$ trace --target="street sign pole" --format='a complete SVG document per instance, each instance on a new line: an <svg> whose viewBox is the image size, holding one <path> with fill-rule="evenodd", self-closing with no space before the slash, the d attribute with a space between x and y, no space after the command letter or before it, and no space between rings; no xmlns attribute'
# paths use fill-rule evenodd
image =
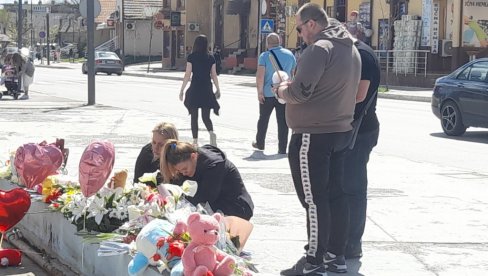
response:
<svg viewBox="0 0 488 276"><path fill-rule="evenodd" d="M87 64L88 86L88 105L95 105L95 74L94 69L95 71L94 61L95 57L94 46L94 1L86 1L87 21Z"/></svg>
<svg viewBox="0 0 488 276"><path fill-rule="evenodd" d="M258 43L257 47L258 51L257 56L259 57L261 53L261 17L262 19L261 12L262 14L261 8L262 4L262 0L259 0L258 3L258 23L257 21L258 28L258 32L257 43Z"/></svg>
<svg viewBox="0 0 488 276"><path fill-rule="evenodd" d="M22 1L18 1L18 20L17 25L18 23L18 30L17 28L18 34L18 38L17 47L20 53L20 49L22 48L22 44L23 22L23 14Z"/></svg>

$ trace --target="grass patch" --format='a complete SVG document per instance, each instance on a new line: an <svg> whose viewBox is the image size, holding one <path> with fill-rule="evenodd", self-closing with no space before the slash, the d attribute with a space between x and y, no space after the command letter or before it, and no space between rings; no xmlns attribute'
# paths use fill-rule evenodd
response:
<svg viewBox="0 0 488 276"><path fill-rule="evenodd" d="M74 63L81 63L85 61L85 59L83 58L75 58L74 61ZM61 61L64 62L71 62L72 59L64 58L62 58Z"/></svg>
<svg viewBox="0 0 488 276"><path fill-rule="evenodd" d="M385 86L379 86L378 91L378 92L383 93L387 92L390 90Z"/></svg>

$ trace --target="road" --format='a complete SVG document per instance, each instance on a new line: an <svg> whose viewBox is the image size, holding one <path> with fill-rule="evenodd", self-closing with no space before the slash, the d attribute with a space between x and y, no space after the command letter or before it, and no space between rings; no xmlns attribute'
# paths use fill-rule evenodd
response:
<svg viewBox="0 0 488 276"><path fill-rule="evenodd" d="M381 132L380 141L374 152L380 155L393 156L415 161L458 169L468 173L488 175L488 169L486 165L488 158L486 147L488 140L488 130L470 128L466 134L459 138L451 138L443 134L439 122L432 114L429 103L392 100L380 100L378 104L378 114L381 124ZM187 111L178 99L181 81L124 76L120 77L97 74L96 79L96 103L130 109L145 111L163 116L175 117L181 119L188 119ZM221 80L222 97L220 101L222 108L220 117L213 116L215 127L217 134L219 126L236 129L249 131L248 142L242 145L245 148L250 145L255 133L258 111L255 89L247 84L254 79L244 76L227 76ZM45 94L87 102L86 83L86 75L80 74L81 70L65 69L57 69L58 74L54 77L51 69L38 68L36 72L36 81L31 89ZM276 135L276 124L271 123L269 137L274 139Z"/></svg>
<svg viewBox="0 0 488 276"><path fill-rule="evenodd" d="M469 129L466 135L460 138L448 138L442 134L440 124L431 112L429 103L379 99L378 103L381 131L379 144L373 151L369 168L369 199L367 228L364 238L365 258L348 263L351 272L346 275L482 275L486 275L488 254L487 217L488 179L487 156L488 131L481 129ZM0 101L0 153L21 143L61 137L65 137L70 148L69 172L76 175L79 156L92 138L110 139L116 145L117 155L114 168L128 168L131 173L139 148L148 141L151 127L157 122L163 120L174 122L179 129L181 138L190 142L189 115L177 97L181 82L172 80L123 76L96 75L96 95L97 107L83 107L87 101L86 76L81 74L81 69L56 69L38 67L30 101ZM253 151L250 144L254 138L258 111L255 89L249 85L254 79L243 76L222 76L220 80L222 93L222 115L213 117L219 145L238 167L254 200L256 213L252 220L255 227L246 248L251 251L261 270L274 275L297 259L305 240L304 214L295 195L286 158L276 155L276 124L271 121L265 153ZM208 135L202 130L202 143L208 142Z"/></svg>

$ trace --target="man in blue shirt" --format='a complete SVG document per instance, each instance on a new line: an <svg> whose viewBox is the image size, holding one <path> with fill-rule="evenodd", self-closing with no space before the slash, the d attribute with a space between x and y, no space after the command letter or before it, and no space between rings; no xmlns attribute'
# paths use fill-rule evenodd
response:
<svg viewBox="0 0 488 276"><path fill-rule="evenodd" d="M268 51L264 52L259 56L256 77L256 81L258 96L260 114L257 126L256 140L252 144L253 147L260 150L264 150L266 134L271 113L275 109L276 116L278 127L278 154L286 154L286 150L288 141L288 128L285 117L285 105L278 102L272 91L272 77L275 70L271 62L270 58L275 59L276 63L282 72L284 71L291 77L296 65L296 59L291 51L280 46L281 43L279 35L275 33L270 33L266 39L267 47Z"/></svg>

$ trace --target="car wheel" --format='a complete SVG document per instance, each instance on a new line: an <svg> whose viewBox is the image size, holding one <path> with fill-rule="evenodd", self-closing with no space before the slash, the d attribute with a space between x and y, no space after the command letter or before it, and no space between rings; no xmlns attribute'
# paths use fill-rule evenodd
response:
<svg viewBox="0 0 488 276"><path fill-rule="evenodd" d="M117 75L120 76L122 75L122 72L118 72Z"/></svg>
<svg viewBox="0 0 488 276"><path fill-rule="evenodd" d="M462 116L460 111L456 104L452 101L447 101L442 105L441 110L441 122L442 128L445 133L450 136L459 136L465 133L467 127L463 124L462 120Z"/></svg>
<svg viewBox="0 0 488 276"><path fill-rule="evenodd" d="M108 74L109 76L113 74L109 72L107 72L107 76Z"/></svg>
<svg viewBox="0 0 488 276"><path fill-rule="evenodd" d="M82 67L82 72L83 74L87 74L87 71L86 64L83 64Z"/></svg>

